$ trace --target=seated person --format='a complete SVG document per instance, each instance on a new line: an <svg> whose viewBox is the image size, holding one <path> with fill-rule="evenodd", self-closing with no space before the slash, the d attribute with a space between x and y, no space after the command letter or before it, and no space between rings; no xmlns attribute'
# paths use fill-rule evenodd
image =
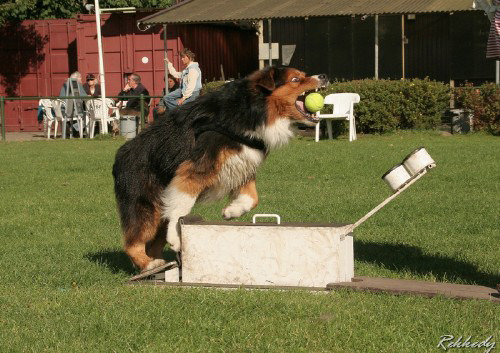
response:
<svg viewBox="0 0 500 353"><path fill-rule="evenodd" d="M60 93L60 97L75 96L88 96L82 84L82 77L80 72L76 71L70 75L69 79L64 82L61 88ZM73 104L76 104L78 113L82 113L84 110L84 103L82 99L68 99L67 103L65 108L63 108L68 117L73 115L74 111ZM75 81L77 82L78 89L79 90L75 91L67 84L69 80Z"/></svg>
<svg viewBox="0 0 500 353"><path fill-rule="evenodd" d="M194 61L195 55L193 52L186 48L180 52L181 62L185 68L182 72L177 72L170 61L166 58L169 73L174 77L180 79L180 87L166 95L163 99L165 103L166 108L170 110L186 102L192 101L198 97L202 88L201 73L198 63Z"/></svg>
<svg viewBox="0 0 500 353"><path fill-rule="evenodd" d="M146 104L144 108L144 116L147 117L149 110L149 105L150 99L148 90L145 87L141 82L141 77L137 74L133 73L128 76L127 83L123 89L117 96L124 97L118 99L127 103L123 107L123 102L120 111L120 115L133 115L140 116L141 109L140 104L140 98L125 98L128 96L140 96L142 93L145 97L144 100Z"/></svg>
<svg viewBox="0 0 500 353"><path fill-rule="evenodd" d="M82 85L84 89L87 94L88 95L94 97L100 97L101 95L101 87L95 75L93 74L87 74L86 79L86 83Z"/></svg>
<svg viewBox="0 0 500 353"><path fill-rule="evenodd" d="M81 96L88 96L82 84L82 76L80 72L76 71L70 75L69 79L64 82L61 88L59 97L63 97L74 96L76 97ZM62 114L69 118L78 115L82 117L85 121L86 117L85 106L83 99L63 99L66 103L61 108ZM78 124L73 124L73 120L69 120L68 124L72 125L73 129L73 135L79 134L78 128ZM71 81L76 81L78 89L75 90L75 85L67 85Z"/></svg>
<svg viewBox="0 0 500 353"><path fill-rule="evenodd" d="M168 76L168 91L171 92L179 88L179 83L177 79L170 74Z"/></svg>
<svg viewBox="0 0 500 353"><path fill-rule="evenodd" d="M158 118L158 116L163 114L166 110L165 105L165 100L161 99L158 105L158 106L153 109L153 119L155 122ZM171 92L179 88L179 84L176 78L169 74L168 77L168 92Z"/></svg>

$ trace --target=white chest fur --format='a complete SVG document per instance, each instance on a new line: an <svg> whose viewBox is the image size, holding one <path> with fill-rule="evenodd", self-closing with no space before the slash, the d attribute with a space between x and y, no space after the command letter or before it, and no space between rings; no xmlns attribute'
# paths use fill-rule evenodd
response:
<svg viewBox="0 0 500 353"><path fill-rule="evenodd" d="M269 125L265 125L257 129L257 136L261 138L267 146L269 150L273 150L279 148L288 143L291 137L293 137L293 133L290 129L290 120L286 118L281 119L277 119L273 124Z"/></svg>
<svg viewBox="0 0 500 353"><path fill-rule="evenodd" d="M217 176L218 180L216 185L206 191L200 196L199 201L214 201L222 198L232 191L236 190L256 176L257 169L264 159L264 153L259 150L243 146L240 152L228 158L223 164Z"/></svg>

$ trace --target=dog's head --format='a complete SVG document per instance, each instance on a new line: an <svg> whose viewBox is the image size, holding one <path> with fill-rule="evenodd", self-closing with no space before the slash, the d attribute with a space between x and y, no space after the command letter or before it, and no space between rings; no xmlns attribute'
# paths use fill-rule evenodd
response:
<svg viewBox="0 0 500 353"><path fill-rule="evenodd" d="M288 119L295 122L304 123L308 125L313 125L319 121L315 115L307 112L304 107L303 101L305 94L318 88L325 86L328 82L326 75L306 76L305 72L289 67L269 67L256 72L249 77L250 81L254 84L256 89L260 90L266 93L267 97L268 123L271 124L277 119Z"/></svg>

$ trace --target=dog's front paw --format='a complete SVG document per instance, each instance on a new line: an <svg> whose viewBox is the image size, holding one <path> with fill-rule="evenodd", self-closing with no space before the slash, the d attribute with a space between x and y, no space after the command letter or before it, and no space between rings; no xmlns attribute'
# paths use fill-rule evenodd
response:
<svg viewBox="0 0 500 353"><path fill-rule="evenodd" d="M180 238L177 234L175 235L170 235L170 233L167 237L167 241L171 249L176 252L180 252L181 248L181 242Z"/></svg>
<svg viewBox="0 0 500 353"><path fill-rule="evenodd" d="M228 220L239 217L245 213L241 208L232 206L231 206L224 208L222 211L222 215L224 219Z"/></svg>
<svg viewBox="0 0 500 353"><path fill-rule="evenodd" d="M239 217L231 208L232 207L227 207L223 209L222 210L222 217L225 219L230 220L228 219Z"/></svg>

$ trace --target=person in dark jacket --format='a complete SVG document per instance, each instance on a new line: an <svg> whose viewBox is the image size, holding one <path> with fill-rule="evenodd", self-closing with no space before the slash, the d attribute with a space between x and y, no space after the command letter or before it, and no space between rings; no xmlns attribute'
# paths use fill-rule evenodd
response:
<svg viewBox="0 0 500 353"><path fill-rule="evenodd" d="M141 77L137 74L133 73L128 76L127 82L122 91L117 95L122 98L118 98L122 101L122 107L120 110L120 115L135 115L139 116L141 111L139 95L149 96L149 93L145 86L141 82ZM144 99L145 104L144 109L144 113L146 117L148 114L149 104L150 98L146 96ZM129 96L137 96L137 98L125 98Z"/></svg>

